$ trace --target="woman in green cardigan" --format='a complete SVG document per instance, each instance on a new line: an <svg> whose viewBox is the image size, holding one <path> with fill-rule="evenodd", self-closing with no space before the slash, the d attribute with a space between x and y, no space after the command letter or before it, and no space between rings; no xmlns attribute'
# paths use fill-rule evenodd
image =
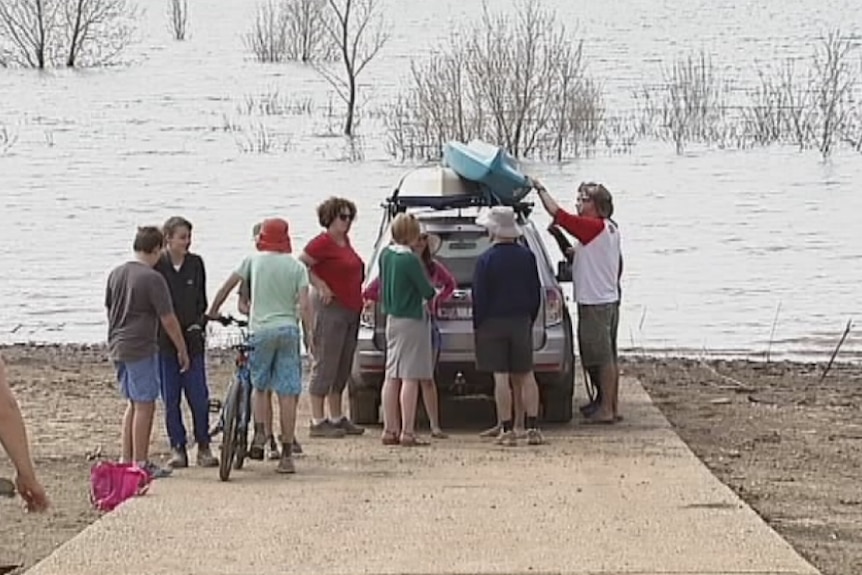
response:
<svg viewBox="0 0 862 575"><path fill-rule="evenodd" d="M431 323L426 302L432 300L436 293L425 272L419 258L412 249L420 236L420 225L414 216L402 213L394 218L391 226L392 244L383 249L380 258L380 275L383 311L386 315L386 339L387 343L386 376L382 392L382 401L384 409L384 429L382 441L385 445L419 446L428 444L415 437L415 420L420 381L433 378L434 364L433 360Z"/></svg>

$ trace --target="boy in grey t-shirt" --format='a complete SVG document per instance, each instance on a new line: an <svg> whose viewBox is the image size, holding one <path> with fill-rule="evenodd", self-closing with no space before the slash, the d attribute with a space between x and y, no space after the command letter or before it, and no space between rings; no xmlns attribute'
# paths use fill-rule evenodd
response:
<svg viewBox="0 0 862 575"><path fill-rule="evenodd" d="M181 371L189 368L189 359L185 342L178 320L174 313L169 290L165 279L153 269L159 258L164 241L163 233L157 227L140 227L133 243L135 259L116 267L108 276L105 300L108 318L108 345L110 357L115 365L121 393L128 403L123 422L122 439L122 461L135 463L155 478L165 477L171 473L149 461L149 447L156 401L160 393L160 375L158 353L158 328L160 323L176 347Z"/></svg>

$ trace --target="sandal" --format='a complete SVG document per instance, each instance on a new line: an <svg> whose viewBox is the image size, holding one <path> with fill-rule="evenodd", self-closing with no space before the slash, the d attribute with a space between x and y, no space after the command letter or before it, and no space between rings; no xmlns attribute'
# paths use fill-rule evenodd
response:
<svg viewBox="0 0 862 575"><path fill-rule="evenodd" d="M439 430L432 430L430 434L431 437L435 439L448 439L449 436L441 430L437 429Z"/></svg>
<svg viewBox="0 0 862 575"><path fill-rule="evenodd" d="M392 445L397 445L400 443L398 435L394 432L384 432L381 437L381 441L383 445L391 446Z"/></svg>
<svg viewBox="0 0 862 575"><path fill-rule="evenodd" d="M431 445L425 441L420 439L416 436L412 434L402 434L400 441L400 445L404 447L418 447Z"/></svg>

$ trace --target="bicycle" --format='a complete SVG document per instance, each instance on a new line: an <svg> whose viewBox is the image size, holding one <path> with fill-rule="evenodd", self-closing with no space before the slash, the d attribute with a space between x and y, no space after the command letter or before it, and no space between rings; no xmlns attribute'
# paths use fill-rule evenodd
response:
<svg viewBox="0 0 862 575"><path fill-rule="evenodd" d="M252 388L249 365L249 356L253 348L249 343L248 321L238 319L228 316L216 320L224 326L234 325L240 329L241 342L230 347L236 352L234 378L229 386L223 403L217 399L210 401L210 412L220 413L218 423L210 432L210 439L222 433L219 475L221 481L228 481L232 469L241 470L248 454L248 432L251 419L251 408Z"/></svg>

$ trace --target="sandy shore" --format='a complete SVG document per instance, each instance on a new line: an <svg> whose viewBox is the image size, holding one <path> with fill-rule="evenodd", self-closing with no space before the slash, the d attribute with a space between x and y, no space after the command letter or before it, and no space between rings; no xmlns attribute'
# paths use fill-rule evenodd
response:
<svg viewBox="0 0 862 575"><path fill-rule="evenodd" d="M820 383L821 365L786 363L761 364L738 361L708 362L662 358L626 358L624 373L639 377L655 401L685 441L721 480L736 491L800 552L827 575L854 575L862 572L862 496L857 483L862 465L860 405L862 401L862 369L840 364ZM100 449L106 457L116 457L119 445L119 423L124 405L117 393L112 368L101 348L82 346L15 346L0 349L7 363L11 382L26 416L39 470L55 505L48 516L25 516L11 501L0 501L0 566L14 564L32 565L99 517L88 500L89 453ZM213 351L208 363L213 393L222 395L232 367L229 356ZM166 455L167 448L160 413L155 442L155 454ZM301 402L300 439L307 438L307 402ZM12 473L5 459L0 462L0 477ZM487 417L487 405L479 410Z"/></svg>

